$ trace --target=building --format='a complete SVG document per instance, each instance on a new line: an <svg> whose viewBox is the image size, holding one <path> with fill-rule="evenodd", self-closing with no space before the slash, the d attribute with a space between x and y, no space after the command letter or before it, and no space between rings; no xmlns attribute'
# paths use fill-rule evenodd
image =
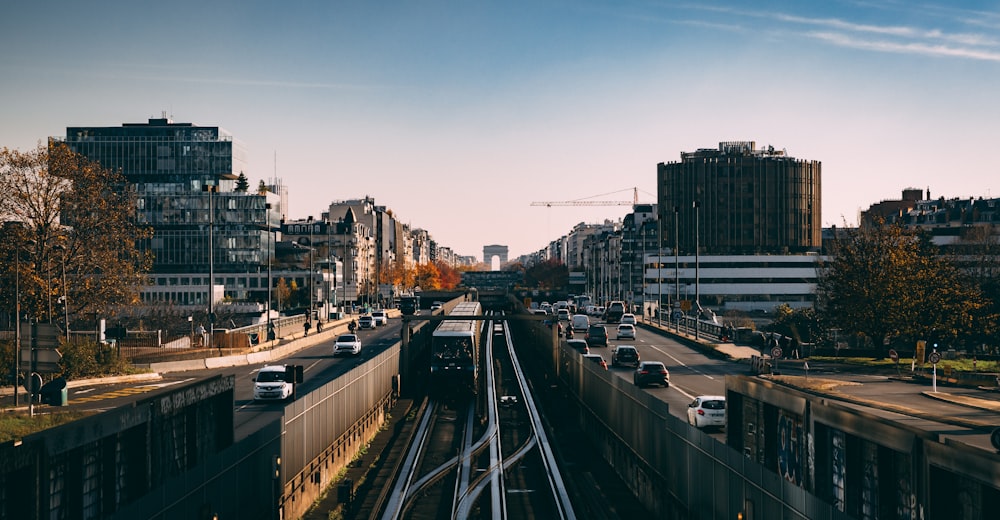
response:
<svg viewBox="0 0 1000 520"><path fill-rule="evenodd" d="M202 308L210 307L224 298L246 302L267 302L268 267L273 257L281 217L280 196L269 191L260 191L246 179L247 164L243 145L223 128L196 126L190 123L175 123L164 117L143 123L126 123L116 127L68 127L63 141L70 149L110 169L120 170L129 184L137 193L137 222L152 227L153 237L139 246L153 254L151 285L142 296L147 304Z"/></svg>
<svg viewBox="0 0 1000 520"><path fill-rule="evenodd" d="M694 152L681 152L681 162L659 163L657 170L658 210L663 227L664 244L670 245L676 242L681 254L694 254L697 246L699 254L798 254L818 251L821 246L821 165L819 161L799 160L771 147L758 151L753 141L720 142L717 149L700 149Z"/></svg>

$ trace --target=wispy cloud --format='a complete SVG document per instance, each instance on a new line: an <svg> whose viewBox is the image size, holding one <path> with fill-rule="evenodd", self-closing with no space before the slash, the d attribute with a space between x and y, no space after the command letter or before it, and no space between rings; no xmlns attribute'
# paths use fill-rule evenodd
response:
<svg viewBox="0 0 1000 520"><path fill-rule="evenodd" d="M832 44L844 47L882 52L912 54L945 57L954 57L987 61L1000 62L1000 52L974 48L957 47L939 44L935 45L919 42L902 42L882 40L871 40L834 32L813 32L807 34L811 37Z"/></svg>

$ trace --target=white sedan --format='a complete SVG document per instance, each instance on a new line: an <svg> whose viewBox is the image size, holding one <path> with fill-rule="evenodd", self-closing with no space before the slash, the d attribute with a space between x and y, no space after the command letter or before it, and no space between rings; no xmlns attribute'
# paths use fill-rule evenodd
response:
<svg viewBox="0 0 1000 520"><path fill-rule="evenodd" d="M355 334L342 334L336 339L334 347L334 355L343 354L348 354L357 355L361 353L362 347L359 336Z"/></svg>
<svg viewBox="0 0 1000 520"><path fill-rule="evenodd" d="M689 424L697 428L714 427L724 427L726 422L726 401L724 396L717 396L705 395L703 396L697 396L693 402L688 406L687 414Z"/></svg>

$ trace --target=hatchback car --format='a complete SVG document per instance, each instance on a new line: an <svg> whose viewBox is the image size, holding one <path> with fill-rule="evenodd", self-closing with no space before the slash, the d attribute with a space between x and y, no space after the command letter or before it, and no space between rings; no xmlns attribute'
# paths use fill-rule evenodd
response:
<svg viewBox="0 0 1000 520"><path fill-rule="evenodd" d="M620 340L625 339L636 340L636 333L634 325L628 324L620 324L617 328L616 335L616 339Z"/></svg>
<svg viewBox="0 0 1000 520"><path fill-rule="evenodd" d="M606 348L608 344L608 336L606 328L602 325L591 325L588 329L585 338L589 347L601 346Z"/></svg>
<svg viewBox="0 0 1000 520"><path fill-rule="evenodd" d="M726 420L726 404L724 396L707 396L697 396L693 402L688 405L687 415L689 424L697 428L714 427L724 427Z"/></svg>
<svg viewBox="0 0 1000 520"><path fill-rule="evenodd" d="M661 385L666 388L669 387L669 373L663 362L651 361L647 361L639 363L633 375L633 383L637 386L641 387L649 385Z"/></svg>
<svg viewBox="0 0 1000 520"><path fill-rule="evenodd" d="M588 360L598 364L606 370L608 369L607 363L601 355L597 354L584 354L583 357Z"/></svg>
<svg viewBox="0 0 1000 520"><path fill-rule="evenodd" d="M638 367L640 360L640 356L636 348L632 346L618 346L614 351L612 355L612 366L621 366L626 365Z"/></svg>
<svg viewBox="0 0 1000 520"><path fill-rule="evenodd" d="M334 347L334 355L343 354L348 354L357 355L361 353L362 347L360 339L356 334L343 334L336 339Z"/></svg>
<svg viewBox="0 0 1000 520"><path fill-rule="evenodd" d="M585 340L575 339L567 339L567 345L571 348L583 354L589 354L589 347Z"/></svg>
<svg viewBox="0 0 1000 520"><path fill-rule="evenodd" d="M621 317L620 322L622 324L627 324L636 325L636 318L634 314L630 313L626 313Z"/></svg>
<svg viewBox="0 0 1000 520"><path fill-rule="evenodd" d="M376 323L373 317L369 315L365 315L358 318L358 323L360 328L365 329L372 329L376 327Z"/></svg>

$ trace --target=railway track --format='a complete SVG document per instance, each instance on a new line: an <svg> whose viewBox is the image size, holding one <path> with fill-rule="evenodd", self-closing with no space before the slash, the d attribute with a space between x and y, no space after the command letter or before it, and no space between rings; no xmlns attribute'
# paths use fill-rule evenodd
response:
<svg viewBox="0 0 1000 520"><path fill-rule="evenodd" d="M375 517L386 519L428 519L531 518L576 519L575 514L524 372L520 367L506 322L499 315L495 321L485 321L482 372L479 391L482 410L477 409L477 400L470 396L429 400L424 405L413 440L403 456L392 484L384 488Z"/></svg>

